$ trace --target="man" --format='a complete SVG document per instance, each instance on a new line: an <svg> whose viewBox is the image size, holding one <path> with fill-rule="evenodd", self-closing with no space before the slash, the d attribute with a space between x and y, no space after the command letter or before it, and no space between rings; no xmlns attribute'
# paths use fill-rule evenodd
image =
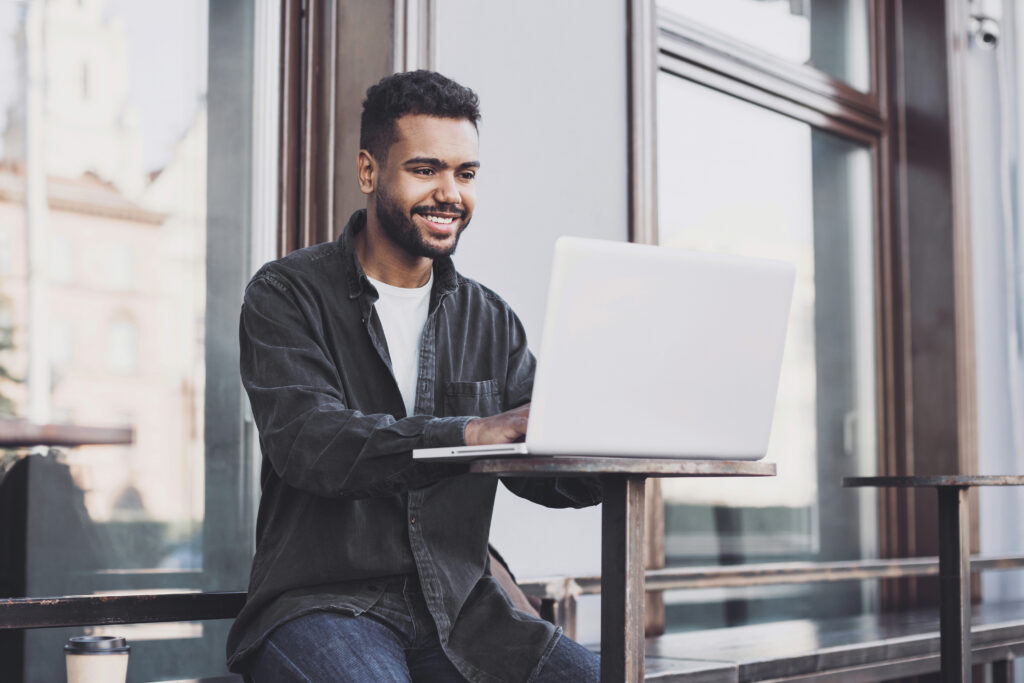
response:
<svg viewBox="0 0 1024 683"><path fill-rule="evenodd" d="M241 372L259 431L263 456L261 501L248 600L228 636L229 665L257 681L597 681L598 658L545 622L515 609L489 572L487 544L496 480L464 475L465 465L413 462L410 451L418 447L511 442L525 435L535 363L519 319L498 295L456 273L450 257L473 214L478 167L478 101L475 93L436 73L419 71L387 77L366 92L357 169L367 208L354 214L337 241L300 250L261 268L246 289L240 324ZM517 494L549 506L582 506L600 502L600 488L593 480L506 480L505 485Z"/></svg>

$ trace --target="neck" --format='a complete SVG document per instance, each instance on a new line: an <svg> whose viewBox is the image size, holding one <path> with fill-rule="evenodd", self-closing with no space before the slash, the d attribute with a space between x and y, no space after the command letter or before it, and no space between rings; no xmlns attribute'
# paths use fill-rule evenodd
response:
<svg viewBox="0 0 1024 683"><path fill-rule="evenodd" d="M433 262L430 258L412 255L391 240L381 226L372 205L367 208L366 228L355 236L354 243L356 254L364 271L369 277L393 286L405 288L414 288L424 286L429 280Z"/></svg>

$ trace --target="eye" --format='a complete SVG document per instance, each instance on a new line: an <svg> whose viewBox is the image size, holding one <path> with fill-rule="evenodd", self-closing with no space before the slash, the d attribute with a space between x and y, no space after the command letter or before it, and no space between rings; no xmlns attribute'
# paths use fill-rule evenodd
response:
<svg viewBox="0 0 1024 683"><path fill-rule="evenodd" d="M434 172L432 168L426 167L418 168L412 170L412 173L423 176L431 176Z"/></svg>
<svg viewBox="0 0 1024 683"><path fill-rule="evenodd" d="M475 179L476 175L476 171L465 171L459 174L462 179L467 180L471 180Z"/></svg>

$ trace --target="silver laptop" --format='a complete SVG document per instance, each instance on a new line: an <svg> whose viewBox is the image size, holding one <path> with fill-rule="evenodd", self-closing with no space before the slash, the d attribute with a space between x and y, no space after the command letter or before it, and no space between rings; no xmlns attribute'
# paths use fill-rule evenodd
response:
<svg viewBox="0 0 1024 683"><path fill-rule="evenodd" d="M416 459L456 459L518 454L620 456L755 460L765 456L773 417L795 275L792 263L627 243L564 237L556 245L544 327L525 443L483 446L418 449L413 454Z"/></svg>

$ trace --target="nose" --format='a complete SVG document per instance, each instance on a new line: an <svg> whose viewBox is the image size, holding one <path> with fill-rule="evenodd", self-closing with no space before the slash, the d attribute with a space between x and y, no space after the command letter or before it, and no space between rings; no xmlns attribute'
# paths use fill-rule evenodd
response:
<svg viewBox="0 0 1024 683"><path fill-rule="evenodd" d="M442 173L438 175L439 181L438 185L435 191L435 199L438 203L445 204L459 204L461 201L461 196L455 178L454 173Z"/></svg>

